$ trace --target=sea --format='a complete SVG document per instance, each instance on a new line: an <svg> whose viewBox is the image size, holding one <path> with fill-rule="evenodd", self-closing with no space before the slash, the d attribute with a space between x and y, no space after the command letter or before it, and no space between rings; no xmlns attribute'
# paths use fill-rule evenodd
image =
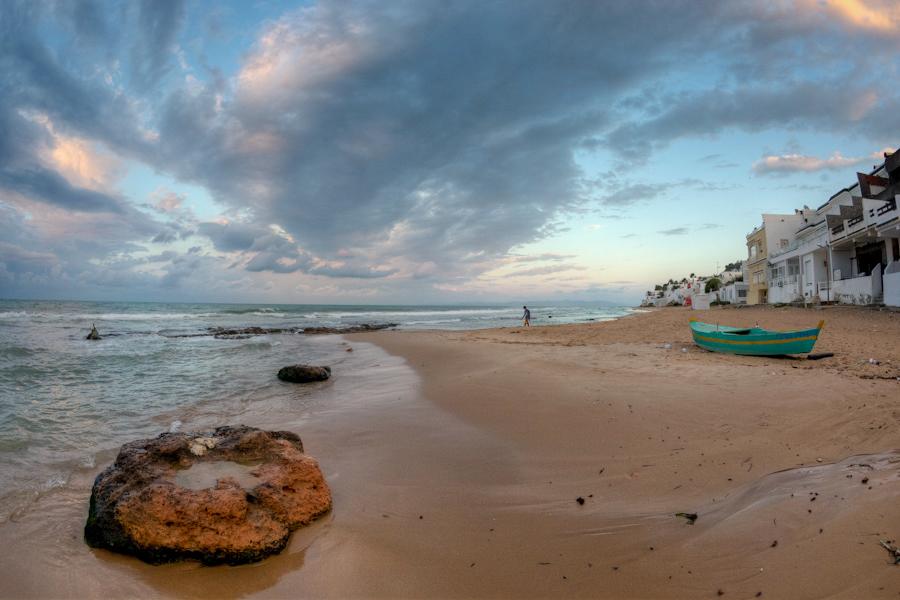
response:
<svg viewBox="0 0 900 600"><path fill-rule="evenodd" d="M347 402L371 389L362 374L387 361L382 351L359 343L358 352L347 352L351 345L338 335L271 334L221 340L207 334L210 328L265 328L346 327L363 324L396 324L397 329L467 329L519 326L522 307L509 305L445 306L351 306L345 305L215 304L0 300L0 525L27 516L42 499L58 491L80 503L94 474L111 461L121 444L167 431L194 430L226 424L278 421L277 412L288 405L294 425L320 408L320 387L300 388L278 381L275 374L281 366L300 362L331 365L336 371L358 375L337 402ZM530 306L534 326L612 320L635 311L631 308L581 304L568 306ZM98 341L85 340L93 324L103 338Z"/></svg>

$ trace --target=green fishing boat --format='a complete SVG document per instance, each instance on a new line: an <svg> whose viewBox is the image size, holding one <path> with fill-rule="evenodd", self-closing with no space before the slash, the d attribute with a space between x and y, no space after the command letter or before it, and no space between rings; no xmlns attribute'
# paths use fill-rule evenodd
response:
<svg viewBox="0 0 900 600"><path fill-rule="evenodd" d="M817 328L794 331L772 331L758 327L740 328L704 323L691 319L690 324L694 341L697 345L707 350L718 352L747 355L782 355L810 353L824 324L824 320L819 322Z"/></svg>

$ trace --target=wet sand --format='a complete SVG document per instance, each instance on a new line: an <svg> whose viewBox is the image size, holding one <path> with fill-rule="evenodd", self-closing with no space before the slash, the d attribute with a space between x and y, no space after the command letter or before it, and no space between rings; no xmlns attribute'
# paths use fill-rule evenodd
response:
<svg viewBox="0 0 900 600"><path fill-rule="evenodd" d="M310 528L296 533L286 552L253 566L204 568L190 563L152 567L135 560L85 548L79 538L92 478L103 464L0 529L6 553L0 562L2 597L534 597L683 598L687 597L770 598L896 598L900 590L900 573L878 541L900 538L900 502L900 314L839 308L822 310L749 308L701 312L667 308L603 324L458 332L383 332L349 336L356 372L335 370L335 380L315 389L318 408L310 413L292 408L291 399L248 410L238 420L254 426L295 430L320 462L334 494L334 512ZM710 354L692 346L686 321L693 316L723 324L805 328L825 317L827 326L815 351L834 351L836 357L819 361ZM698 514L695 524L674 514L679 512Z"/></svg>

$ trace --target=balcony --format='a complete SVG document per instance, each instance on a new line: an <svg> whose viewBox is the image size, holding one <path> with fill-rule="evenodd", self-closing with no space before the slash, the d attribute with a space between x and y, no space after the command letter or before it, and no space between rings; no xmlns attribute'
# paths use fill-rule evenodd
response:
<svg viewBox="0 0 900 600"><path fill-rule="evenodd" d="M844 223L842 223L832 228L831 231L833 235L837 235L843 232L845 228Z"/></svg>
<svg viewBox="0 0 900 600"><path fill-rule="evenodd" d="M897 202L896 198L892 198L894 199L889 200L885 205L875 211L876 216L880 216L884 215L889 212L897 209Z"/></svg>

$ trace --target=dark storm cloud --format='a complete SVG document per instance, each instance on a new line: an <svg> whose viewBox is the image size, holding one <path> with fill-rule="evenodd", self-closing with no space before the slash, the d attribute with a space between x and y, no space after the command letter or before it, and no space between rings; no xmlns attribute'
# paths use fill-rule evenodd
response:
<svg viewBox="0 0 900 600"><path fill-rule="evenodd" d="M31 198L73 210L91 212L121 212L123 209L120 201L106 194L83 188L75 187L59 174L46 168L35 166L30 168L12 169L0 168L0 187L20 193Z"/></svg>
<svg viewBox="0 0 900 600"><path fill-rule="evenodd" d="M138 90L146 90L158 82L171 69L178 34L185 18L185 0L141 0L138 6L136 33L131 50L131 69L132 83Z"/></svg>
<svg viewBox="0 0 900 600"><path fill-rule="evenodd" d="M671 63L667 50L694 43L683 28L715 12L715 4L685 3L675 6L535 2L437 5L417 2L396 4L326 3L283 19L264 32L266 43L249 56L232 101L220 112L217 87L171 95L160 120L161 143L176 158L164 167L215 190L216 196L237 208L252 204L257 223L279 223L306 251L328 258L341 248L364 248L378 260L395 256L414 257L452 267L473 250L500 257L512 246L551 234L553 218L583 202L577 188L580 172L572 153L580 140L609 126L606 107L619 91ZM598 39L616 51L597 52ZM652 17L666 11L667 22ZM643 36L630 35L638 26Z"/></svg>
<svg viewBox="0 0 900 600"><path fill-rule="evenodd" d="M210 222L198 223L198 232L210 238L216 249L225 252L249 250L253 246L255 239L268 235L268 230L263 227L238 223L223 224Z"/></svg>
<svg viewBox="0 0 900 600"><path fill-rule="evenodd" d="M756 131L770 127L807 128L822 130L851 124L853 109L859 99L859 91L838 81L831 81L828 85L805 83L774 89L770 86L749 87L743 86L736 89L716 89L695 93L680 94L671 98L668 108L661 114L652 118L626 122L613 129L607 136L608 145L627 158L636 160L646 158L648 150L660 148L677 139L721 133L731 128L747 131ZM828 89L828 93L823 93L823 88Z"/></svg>
<svg viewBox="0 0 900 600"><path fill-rule="evenodd" d="M21 196L68 216L82 229L88 212L109 237L77 241L20 238L2 229L0 241L22 245L23 252L55 253L63 271L76 272L75 263L109 259L113 281L129 282L127 255L151 240L164 244L186 239L197 231L240 272L312 274L336 278L430 278L458 283L510 260L510 249L563 231L561 216L598 207L615 211L664 197L667 188L722 189L708 182L651 183L633 171L651 167L653 152L678 140L773 128L867 134L877 139L900 129L898 93L884 83L896 69L897 40L791 7L714 1L630 2L317 2L260 26L257 46L245 52L240 73L220 73L214 65L178 78L177 57L194 42L183 35L189 4L166 0L117 4L86 1L46 3L0 2L0 194ZM176 203L153 208L164 225L133 206L145 200L79 188L40 160L47 133L29 119L45 115L59 134L79 136L178 179L202 186L236 218L229 224L198 223ZM205 269L225 269L220 260L195 252L167 256L161 267L167 286L199 285ZM602 152L623 159L622 176L598 186L586 185L579 158ZM717 155L703 159L724 167ZM209 56L192 57L203 66Z"/></svg>

